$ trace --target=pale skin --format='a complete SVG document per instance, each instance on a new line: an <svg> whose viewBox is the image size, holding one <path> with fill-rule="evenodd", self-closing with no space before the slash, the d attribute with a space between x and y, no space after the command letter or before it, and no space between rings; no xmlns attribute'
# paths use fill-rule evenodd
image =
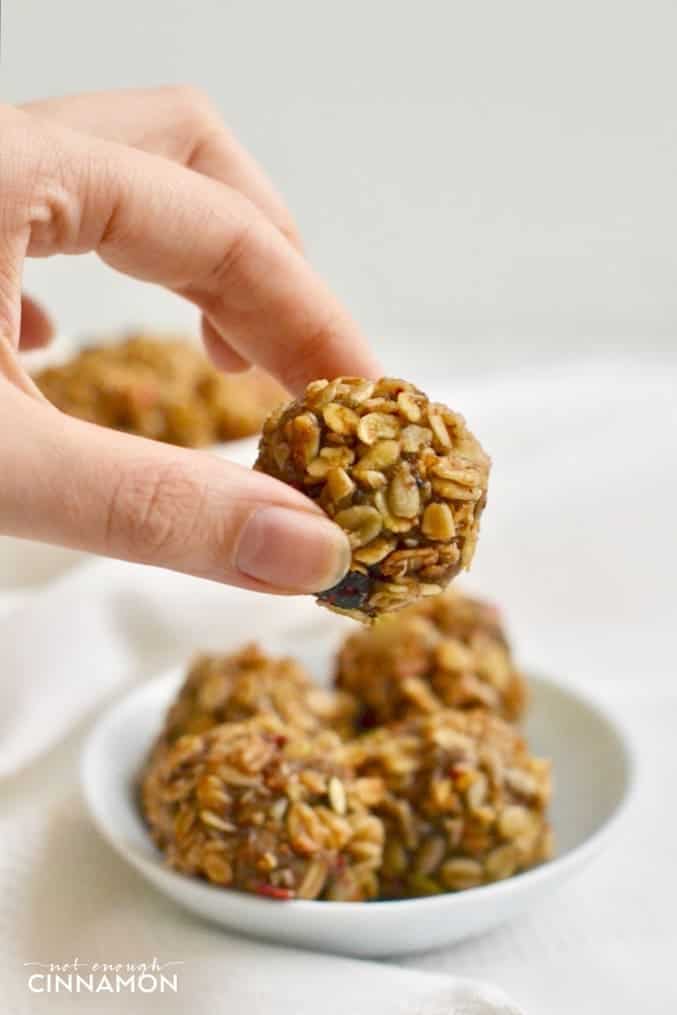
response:
<svg viewBox="0 0 677 1015"><path fill-rule="evenodd" d="M307 498L275 480L209 456L110 431L62 415L42 398L23 368L18 351L47 343L53 327L45 311L20 291L24 258L95 251L111 268L178 293L200 309L205 347L219 367L233 372L259 363L296 394L312 379L341 375L379 376L380 370L359 328L304 259L294 221L263 172L234 139L207 98L192 88L164 88L77 96L0 109L0 427L0 532L160 566L252 589L271 592L313 592L333 586L348 569L349 549L345 535Z"/></svg>

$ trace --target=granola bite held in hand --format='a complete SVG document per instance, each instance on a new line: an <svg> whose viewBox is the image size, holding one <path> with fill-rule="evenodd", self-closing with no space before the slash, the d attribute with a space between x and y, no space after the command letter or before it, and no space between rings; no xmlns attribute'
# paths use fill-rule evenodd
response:
<svg viewBox="0 0 677 1015"><path fill-rule="evenodd" d="M407 381L385 378L375 382L359 378L341 377L332 381L318 380L309 384L302 398L277 409L265 422L256 468L305 492L348 534L352 548L351 569L339 585L318 597L321 604L366 622L407 605L420 597L438 594L460 570L470 566L477 539L480 517L486 502L490 461L460 415L430 399Z"/></svg>
<svg viewBox="0 0 677 1015"><path fill-rule="evenodd" d="M260 716L244 722L219 725L202 734L184 736L154 752L143 776L141 790L142 809L153 838L173 868L186 874L203 877L213 884L282 900L293 898L360 901L374 897L378 890L377 872L382 859L383 827L380 819L370 814L361 797L360 783L340 758L341 742L331 731L310 739L290 730L272 716Z"/></svg>
<svg viewBox="0 0 677 1015"><path fill-rule="evenodd" d="M339 652L336 670L336 685L352 693L360 702L359 724L365 728L444 708L484 708L513 721L523 713L528 696L525 678L515 665L497 610L491 604L467 597L450 589L442 595L425 599L365 630L359 630L346 638Z"/></svg>
<svg viewBox="0 0 677 1015"><path fill-rule="evenodd" d="M532 756L515 728L488 712L445 710L430 715L413 718L391 727L381 727L357 739L345 748L346 759L366 783L370 777L385 785L385 795L372 808L385 824L386 840L381 877L381 897L417 896L464 889L506 878L548 859L552 852L552 838L546 814L550 796L550 762Z"/></svg>
<svg viewBox="0 0 677 1015"><path fill-rule="evenodd" d="M226 722L238 722L258 715L271 714L295 730L310 733L331 728L346 738L354 733L357 703L350 693L325 689L315 682L298 661L288 657L274 657L266 654L255 644L250 644L235 652L200 656L192 663L184 683L170 709L165 722L162 739L171 743L184 734L202 733L216 725Z"/></svg>

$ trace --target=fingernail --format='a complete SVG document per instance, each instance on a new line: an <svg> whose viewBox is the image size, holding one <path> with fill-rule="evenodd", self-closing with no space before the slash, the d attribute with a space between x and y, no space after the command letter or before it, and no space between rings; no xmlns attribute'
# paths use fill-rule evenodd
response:
<svg viewBox="0 0 677 1015"><path fill-rule="evenodd" d="M320 592L332 587L341 580L349 568L351 554L347 538L340 528L327 518L307 512L274 506L257 509L248 519L240 537L236 561L239 570L250 577L287 591Z"/></svg>

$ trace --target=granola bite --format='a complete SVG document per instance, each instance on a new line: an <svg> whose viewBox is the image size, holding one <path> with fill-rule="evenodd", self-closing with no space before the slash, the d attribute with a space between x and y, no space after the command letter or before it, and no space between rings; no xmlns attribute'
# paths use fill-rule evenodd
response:
<svg viewBox="0 0 677 1015"><path fill-rule="evenodd" d="M337 686L353 694L360 702L359 726L366 729L417 714L431 713L442 708L485 708L513 721L523 713L528 696L525 678L515 665L497 610L491 604L467 597L450 589L441 595L424 599L397 614L383 618L371 628L358 631L345 639L338 656L335 677Z"/></svg>
<svg viewBox="0 0 677 1015"><path fill-rule="evenodd" d="M382 727L362 736L345 748L345 757L364 781L375 778L375 798L380 784L385 784L385 794L373 806L374 813L383 819L387 833L381 876L381 897L395 898L461 890L509 877L551 857L552 839L546 814L551 792L549 762L532 756L514 728L489 712L445 710L429 716L419 716L389 728Z"/></svg>
<svg viewBox="0 0 677 1015"><path fill-rule="evenodd" d="M165 855L170 866L186 874L201 877L218 886L254 893L276 899L365 900L376 896L383 844L383 823L369 812L361 797L360 784L340 757L340 739L330 731L311 739L288 729L273 716L260 716L241 723L222 724L198 735L186 735L153 755L141 781L141 807L154 840Z"/></svg>
<svg viewBox="0 0 677 1015"><path fill-rule="evenodd" d="M162 736L170 744L183 734L198 734L224 722L239 722L257 715L271 714L298 732L314 733L328 727L346 737L354 734L357 703L349 692L329 690L318 686L298 662L290 658L278 658L267 655L255 644L250 644L235 652L227 654L202 655L194 661L180 690L167 715Z"/></svg>
<svg viewBox="0 0 677 1015"><path fill-rule="evenodd" d="M385 377L377 382L343 376L332 381L318 380L308 385L302 398L277 409L265 422L256 468L303 491L348 533L353 550L351 569L339 585L318 597L321 604L368 623L379 615L404 607L420 597L438 594L461 569L470 566L477 538L480 516L486 502L489 460L459 414L429 399L409 382Z"/></svg>
<svg viewBox="0 0 677 1015"><path fill-rule="evenodd" d="M286 396L281 386L260 369L232 376L221 373L196 344L184 339L165 340L141 333L112 344L84 348L71 360L63 365L49 367L35 374L33 380L48 400L64 413L107 427L184 447L199 447L259 433L267 413Z"/></svg>

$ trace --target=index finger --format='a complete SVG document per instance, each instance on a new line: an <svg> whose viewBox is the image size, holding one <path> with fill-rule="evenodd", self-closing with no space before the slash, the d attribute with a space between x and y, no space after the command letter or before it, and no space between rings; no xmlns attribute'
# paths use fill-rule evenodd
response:
<svg viewBox="0 0 677 1015"><path fill-rule="evenodd" d="M298 391L311 379L348 374L374 377L380 370L359 328L306 261L251 202L229 187L156 156L43 123L15 111L3 134L5 151L20 144L21 156L7 161L3 171L15 175L12 180L0 180L2 192L21 196L29 230L27 254L79 253L94 250L111 266L131 276L164 285L195 303L238 354L268 369L288 388Z"/></svg>
<svg viewBox="0 0 677 1015"><path fill-rule="evenodd" d="M250 199L294 245L301 249L301 239L289 210L262 169L228 129L206 94L190 86L166 86L155 88L129 89L71 95L30 102L20 107L27 112L81 132L168 158L184 166L232 187Z"/></svg>

